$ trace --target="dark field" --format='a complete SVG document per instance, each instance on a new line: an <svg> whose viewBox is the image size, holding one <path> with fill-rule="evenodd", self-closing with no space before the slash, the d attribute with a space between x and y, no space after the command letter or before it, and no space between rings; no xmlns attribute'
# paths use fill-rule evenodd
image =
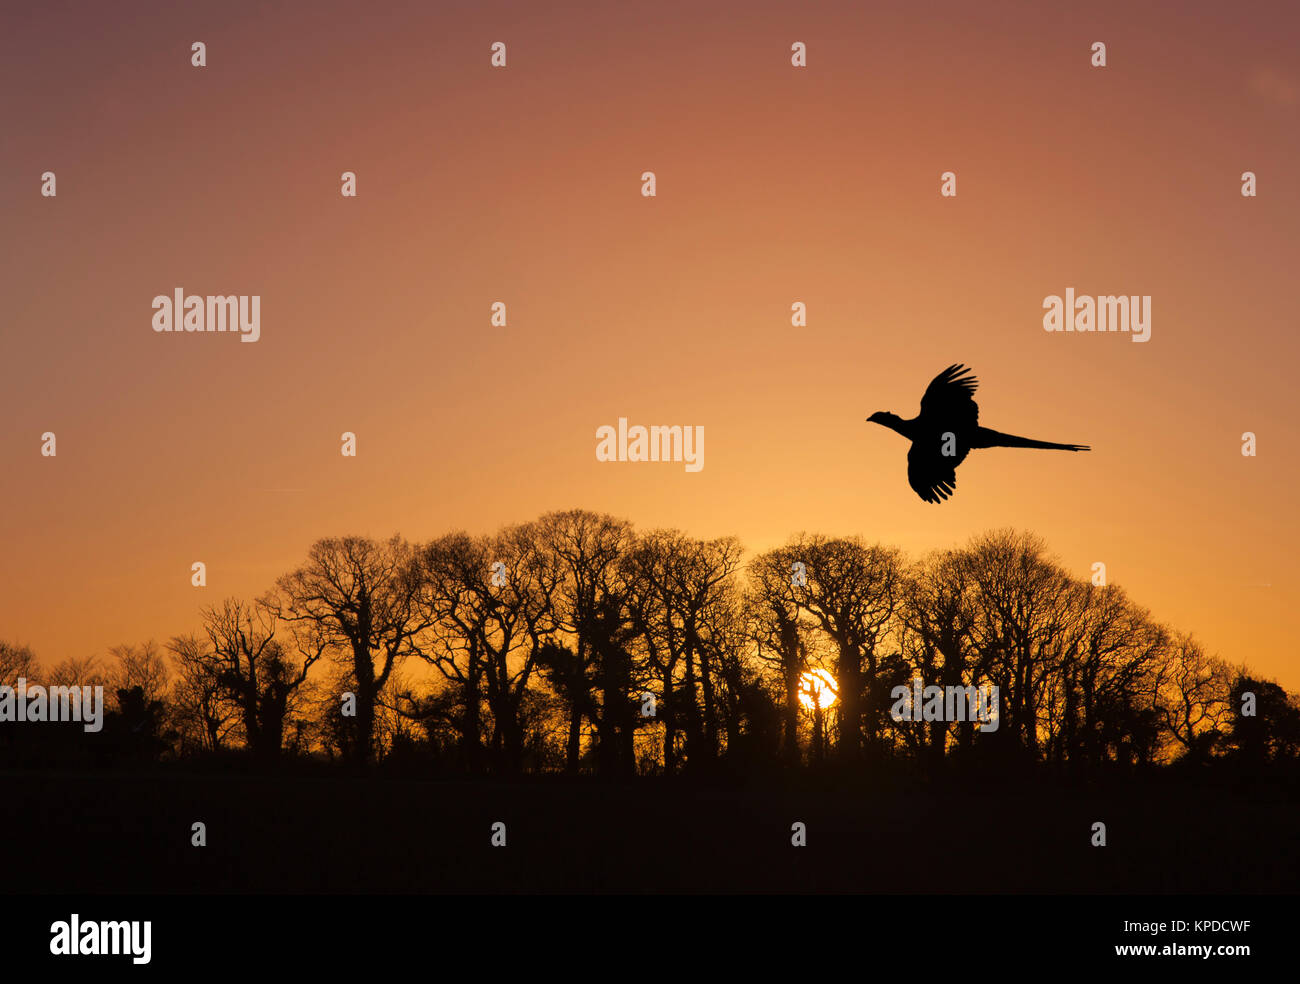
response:
<svg viewBox="0 0 1300 984"><path fill-rule="evenodd" d="M199 775L163 771L146 775L4 773L5 809L2 822L8 891L65 893L690 892L1013 893L1293 893L1300 882L1295 792L1261 785L1234 789L1161 781L1081 790L1039 781L1017 786L893 786L872 791L819 786L701 786L645 779L621 785L551 778L510 783L371 778ZM507 823L508 846L490 847L490 827L495 820ZM808 847L790 846L792 822L808 824ZM1106 822L1108 847L1090 847L1091 824ZM206 822L208 847L191 847L191 823Z"/></svg>

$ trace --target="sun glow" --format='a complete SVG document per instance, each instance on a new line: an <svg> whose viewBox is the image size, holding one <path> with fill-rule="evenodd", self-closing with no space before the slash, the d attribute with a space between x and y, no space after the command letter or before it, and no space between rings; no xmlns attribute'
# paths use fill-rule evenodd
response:
<svg viewBox="0 0 1300 984"><path fill-rule="evenodd" d="M799 680L798 695L800 703L806 710L825 709L834 704L837 698L837 690L834 678L825 670L817 668L802 673Z"/></svg>

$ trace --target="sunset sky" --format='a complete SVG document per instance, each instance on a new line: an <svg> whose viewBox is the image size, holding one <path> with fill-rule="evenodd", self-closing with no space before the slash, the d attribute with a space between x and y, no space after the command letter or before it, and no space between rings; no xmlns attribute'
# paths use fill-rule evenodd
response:
<svg viewBox="0 0 1300 984"><path fill-rule="evenodd" d="M1078 13L1039 3L473 3L170 3L9 5L0 17L0 213L4 227L0 333L0 639L31 645L46 664L196 629L201 605L262 593L322 536L482 532L575 506L766 549L799 531L861 535L922 554L1004 525L1034 530L1080 578L1097 562L1160 621L1195 633L1210 650L1297 689L1300 666L1293 644L1297 591L1296 282L1300 245L1300 8L1290 3L1097 3ZM863 419L878 409L913 416L928 380L957 361L976 370L982 424L1018 435L1093 446L1089 454L997 449L972 453L947 504L927 505L906 484L906 442ZM151 300L180 286L188 293L261 295L261 338L153 332ZM1070 288L1081 294L1152 295L1152 338L1045 333L1042 299ZM705 427L704 467L597 462L595 430L618 421ZM189 586L193 561L208 564L208 588ZM507 43L508 67L489 66L492 42ZM357 433L357 458L340 455L341 432ZM492 302L506 302L508 327L489 325ZM357 172L357 198L339 195L345 170ZM793 302L808 304L808 327L790 326ZM807 43L808 67L790 66L793 42ZM39 194L44 171L57 173L57 198ZM57 433L57 458L40 456L44 431ZM207 67L190 66L192 42L207 44ZM1107 44L1107 67L1090 66L1092 42ZM640 195L644 170L656 172L657 198ZM957 173L957 197L938 194L946 170ZM1241 196L1245 170L1258 175L1258 197ZM1244 431L1258 435L1257 457L1241 455Z"/></svg>

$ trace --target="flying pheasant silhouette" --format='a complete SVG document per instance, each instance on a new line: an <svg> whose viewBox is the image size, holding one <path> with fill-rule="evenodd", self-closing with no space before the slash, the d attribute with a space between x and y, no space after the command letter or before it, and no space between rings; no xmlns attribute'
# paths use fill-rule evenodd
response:
<svg viewBox="0 0 1300 984"><path fill-rule="evenodd" d="M973 449L1004 447L1088 451L1088 446L1040 441L1006 434L978 425L978 406L973 398L978 382L971 370L961 365L952 365L933 379L922 396L920 415L907 421L888 411L873 413L867 420L891 429L911 441L908 457L908 483L923 501L935 503L945 500L955 492L955 469Z"/></svg>

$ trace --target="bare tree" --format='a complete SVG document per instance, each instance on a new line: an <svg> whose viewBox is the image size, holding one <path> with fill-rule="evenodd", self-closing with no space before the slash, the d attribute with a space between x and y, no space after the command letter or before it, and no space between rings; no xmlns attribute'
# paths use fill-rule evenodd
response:
<svg viewBox="0 0 1300 984"><path fill-rule="evenodd" d="M355 742L352 755L364 763L373 757L376 703L395 666L413 651L412 639L430 625L418 604L419 582L413 564L413 550L396 535L383 542L359 537L325 538L312 545L305 565L279 579L273 592L261 601L271 616L302 628L338 656L346 667L355 698Z"/></svg>
<svg viewBox="0 0 1300 984"><path fill-rule="evenodd" d="M15 687L19 678L31 678L36 670L35 657L31 648L0 641L0 685Z"/></svg>
<svg viewBox="0 0 1300 984"><path fill-rule="evenodd" d="M118 662L107 671L106 685L116 692L128 692L137 687L141 689L145 703L163 702L167 695L169 675L166 663L156 642L150 640L140 645L121 644L110 649L109 656Z"/></svg>
<svg viewBox="0 0 1300 984"><path fill-rule="evenodd" d="M975 620L972 578L960 555L952 550L933 554L902 577L899 645L907 670L886 681L888 687L910 686L910 676L919 675L927 684L964 689L981 685L981 668L970 636ZM974 737L974 724L941 720L922 722L914 720L905 724L892 724L914 751L928 760L931 769L938 769L947 754L950 740L963 752L970 752Z"/></svg>
<svg viewBox="0 0 1300 984"><path fill-rule="evenodd" d="M783 699L782 730L782 753L787 764L796 765L800 762L799 730L802 679L809 666L809 637L813 628L801 619L801 609L795 593L796 583L807 575L796 565L803 563L795 555L800 552L790 546L767 551L749 563L746 597L747 624L757 659L772 666L779 677Z"/></svg>
<svg viewBox="0 0 1300 984"><path fill-rule="evenodd" d="M674 530L658 530L640 536L624 564L630 616L635 626L639 655L631 673L637 685L648 685L654 679L662 689L664 767L670 773L676 766L676 734L685 731L687 764L693 767L705 765L719 754L721 728L735 735L739 722L737 701L744 676L736 656L743 644L741 613L734 587L742 550L735 537L703 541Z"/></svg>
<svg viewBox="0 0 1300 984"><path fill-rule="evenodd" d="M298 651L295 656L277 636L275 616L262 604L249 604L230 597L218 605L203 609L202 617L208 641L205 654L211 675L221 693L239 712L247 745L255 755L269 760L278 756L283 748L285 723L310 670L329 646L329 638L315 621L297 623L287 641Z"/></svg>
<svg viewBox="0 0 1300 984"><path fill-rule="evenodd" d="M1060 605L1072 615L1064 619L1058 638L1059 662L1052 675L1045 706L1051 712L1045 737L1057 760L1081 767L1131 755L1144 764L1155 754L1156 684L1154 673L1167 652L1167 634L1117 586L1100 586L1073 580L1063 591Z"/></svg>
<svg viewBox="0 0 1300 984"><path fill-rule="evenodd" d="M499 603L488 585L492 552L487 541L456 532L432 542L415 551L418 586L417 604L427 628L415 639L415 651L453 685L450 701L444 691L421 702L412 700L411 718L438 717L458 733L461 756L466 768L473 774L482 770L483 746L483 704L492 621ZM512 642L508 628L503 644L508 651Z"/></svg>
<svg viewBox="0 0 1300 984"><path fill-rule="evenodd" d="M1201 764L1211 758L1232 725L1230 696L1234 681L1234 672L1224 661L1209 656L1198 642L1186 634L1178 634L1172 641L1168 658L1157 670L1158 712L1166 733L1189 761Z"/></svg>
<svg viewBox="0 0 1300 984"><path fill-rule="evenodd" d="M1040 758L1039 711L1049 677L1061 664L1061 643L1071 621L1081 617L1076 605L1072 607L1069 575L1045 556L1045 546L1038 536L1005 529L980 536L958 555L974 586L975 617L970 633L978 652L979 669L999 686L999 742L1015 742L1034 762Z"/></svg>
<svg viewBox="0 0 1300 984"><path fill-rule="evenodd" d="M69 657L42 674L43 679L47 686L103 686L112 693L108 673L102 666L98 657L91 655L80 659Z"/></svg>
<svg viewBox="0 0 1300 984"><path fill-rule="evenodd" d="M838 689L839 752L844 761L853 762L861 755L864 718L868 748L877 751L881 717L887 703L877 680L885 640L892 628L900 594L902 567L901 553L895 548L866 544L859 538L835 538L800 536L789 545L791 558L805 564L807 583L793 587L797 603L833 641L836 649L835 673Z"/></svg>
<svg viewBox="0 0 1300 984"><path fill-rule="evenodd" d="M595 723L599 737L598 753L605 771L628 772L635 767L634 757L631 659L625 648L637 631L630 622L626 606L629 595L624 560L634 541L630 522L582 510L546 514L536 523L538 558L547 565L546 581L554 586L554 614L557 631L572 641L571 647L555 643L539 651L543 673L567 695L570 722L565 766L570 772L578 769L583 718Z"/></svg>
<svg viewBox="0 0 1300 984"><path fill-rule="evenodd" d="M206 640L192 634L173 637L166 646L172 654L177 676L172 689L172 718L179 735L181 756L196 751L216 752L222 750L228 740L239 735L241 724L239 710L231 705L224 688L217 678L215 663Z"/></svg>

